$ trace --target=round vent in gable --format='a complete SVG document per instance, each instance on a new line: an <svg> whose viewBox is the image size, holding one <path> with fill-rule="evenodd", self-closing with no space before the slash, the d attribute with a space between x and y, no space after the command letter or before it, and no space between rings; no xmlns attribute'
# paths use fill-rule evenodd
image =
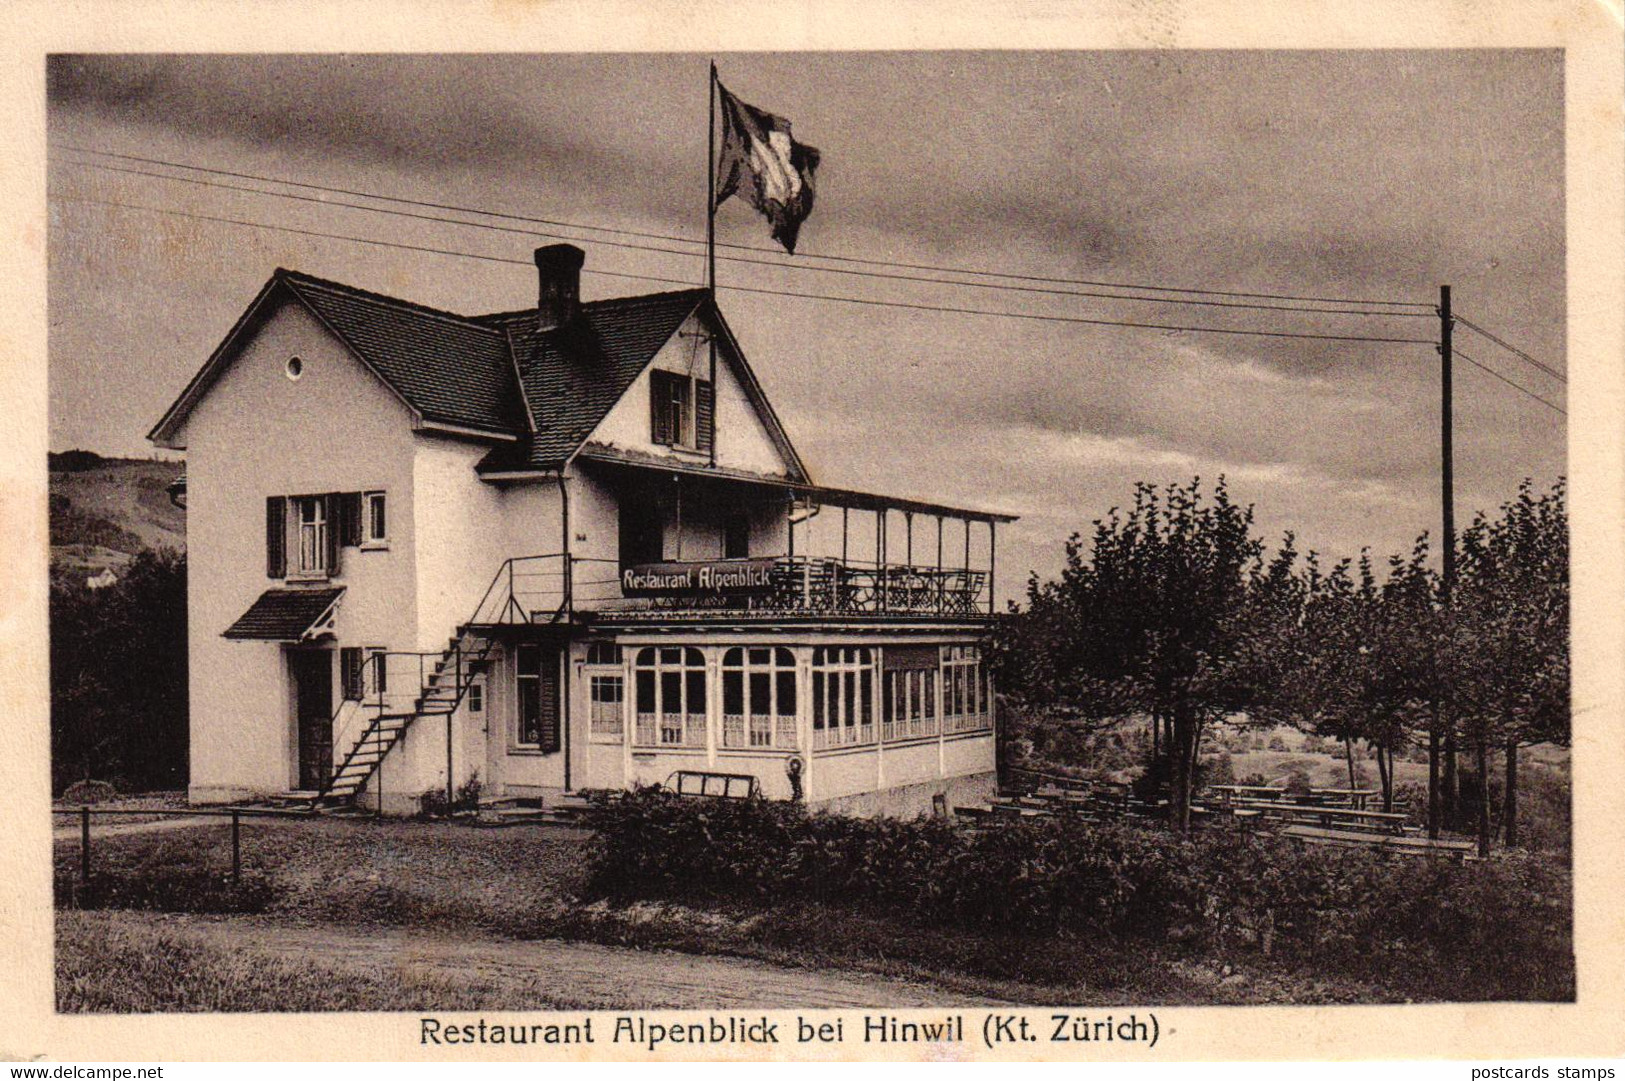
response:
<svg viewBox="0 0 1625 1081"><path fill-rule="evenodd" d="M286 364L286 375L291 380L298 380L303 373L304 363L299 356L291 356Z"/></svg>

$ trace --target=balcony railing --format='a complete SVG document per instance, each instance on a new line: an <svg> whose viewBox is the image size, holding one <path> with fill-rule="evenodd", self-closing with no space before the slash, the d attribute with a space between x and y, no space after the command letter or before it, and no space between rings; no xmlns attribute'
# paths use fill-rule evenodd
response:
<svg viewBox="0 0 1625 1081"><path fill-rule="evenodd" d="M646 612L666 613L675 618L726 615L732 618L803 616L925 616L977 619L990 613L987 571L869 562L805 556L750 560L751 564L769 563L765 582L741 592L672 591L669 595L629 596L623 589L622 569L616 561L575 556L543 555L507 559L476 608L473 623L486 624L567 622L579 614L624 615ZM727 568L729 560L705 561L713 568Z"/></svg>

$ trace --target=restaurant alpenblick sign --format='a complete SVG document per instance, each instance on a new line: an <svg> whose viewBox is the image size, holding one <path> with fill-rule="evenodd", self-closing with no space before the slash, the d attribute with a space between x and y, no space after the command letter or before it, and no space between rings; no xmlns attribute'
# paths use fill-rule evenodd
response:
<svg viewBox="0 0 1625 1081"><path fill-rule="evenodd" d="M625 596L710 596L759 594L769 592L774 559L735 559L731 560L650 563L623 567L621 571L621 590Z"/></svg>

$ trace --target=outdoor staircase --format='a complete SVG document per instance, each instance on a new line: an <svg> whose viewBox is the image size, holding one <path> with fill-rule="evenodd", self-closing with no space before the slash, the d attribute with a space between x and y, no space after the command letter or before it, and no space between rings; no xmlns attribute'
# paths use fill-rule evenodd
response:
<svg viewBox="0 0 1625 1081"><path fill-rule="evenodd" d="M447 648L424 676L416 697L407 708L363 704L362 708L377 709L327 782L311 801L312 809L353 807L356 797L415 721L423 717L448 716L458 708L475 678L483 672L496 643L466 627L448 642Z"/></svg>

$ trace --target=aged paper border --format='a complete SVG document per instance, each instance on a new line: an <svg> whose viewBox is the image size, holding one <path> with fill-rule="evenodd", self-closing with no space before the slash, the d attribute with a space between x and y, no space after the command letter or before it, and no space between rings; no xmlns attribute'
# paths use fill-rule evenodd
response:
<svg viewBox="0 0 1625 1081"><path fill-rule="evenodd" d="M1245 0L1112 0L991 5L983 0L751 4L714 0L683 2L272 0L242 5L214 0L109 0L71 5L15 0L5 8L0 94L6 153L0 156L0 190L5 196L0 282L0 420L0 741L0 779L5 821L0 849L0 1059L76 1061L411 1059L461 1061L544 1057L533 1048L421 1048L413 1014L56 1016L53 1009L47 753L46 592L46 248L44 58L49 52L276 51L697 51L914 48L1339 48L1558 47L1566 52L1568 345L1575 390L1569 397L1569 449L1574 549L1575 879L1578 1004L1162 1009L1159 1046L1088 1044L1078 1058L1125 1060L1618 1056L1625 1052L1625 916L1619 855L1625 851L1625 725L1621 725L1625 546L1625 230L1625 129L1621 113L1625 49L1619 0L1390 0L1250 3ZM992 1053L971 1042L954 1049L865 1045L849 1040L837 1049L780 1048L774 1058L1029 1059L1074 1057L1044 1042ZM763 1054L748 1047L703 1047L658 1054L602 1043L564 1053L566 1059L752 1059ZM535 1016L489 1013L492 1021Z"/></svg>

